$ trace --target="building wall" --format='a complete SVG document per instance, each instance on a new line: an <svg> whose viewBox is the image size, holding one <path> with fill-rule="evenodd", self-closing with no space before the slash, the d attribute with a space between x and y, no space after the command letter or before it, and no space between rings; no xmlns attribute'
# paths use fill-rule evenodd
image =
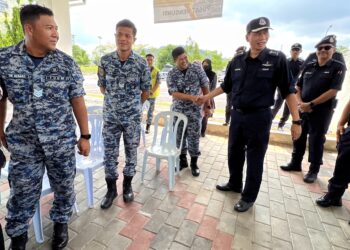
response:
<svg viewBox="0 0 350 250"><path fill-rule="evenodd" d="M69 0L38 0L38 4L45 6L51 9L54 13L55 20L58 26L58 29L60 38L57 47L59 49L70 55L72 55L72 39L70 23L70 17Z"/></svg>

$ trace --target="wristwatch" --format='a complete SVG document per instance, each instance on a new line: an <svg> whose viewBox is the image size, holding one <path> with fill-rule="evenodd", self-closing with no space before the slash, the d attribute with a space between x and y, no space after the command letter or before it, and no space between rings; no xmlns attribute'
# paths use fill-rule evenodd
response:
<svg viewBox="0 0 350 250"><path fill-rule="evenodd" d="M294 120L293 119L292 124L298 125L302 125L302 120L300 119L298 120Z"/></svg>
<svg viewBox="0 0 350 250"><path fill-rule="evenodd" d="M316 105L312 102L309 103L310 108L312 108Z"/></svg>
<svg viewBox="0 0 350 250"><path fill-rule="evenodd" d="M80 138L88 140L91 139L91 134L81 134Z"/></svg>

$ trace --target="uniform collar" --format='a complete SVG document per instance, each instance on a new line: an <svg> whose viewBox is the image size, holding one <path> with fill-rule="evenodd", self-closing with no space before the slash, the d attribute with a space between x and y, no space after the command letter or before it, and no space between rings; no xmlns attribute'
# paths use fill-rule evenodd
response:
<svg viewBox="0 0 350 250"><path fill-rule="evenodd" d="M333 62L333 61L332 57L330 60L328 60L326 64L322 66L319 66L318 61L315 62L315 66L316 65L319 67L330 67Z"/></svg>
<svg viewBox="0 0 350 250"><path fill-rule="evenodd" d="M26 50L25 44L25 40L23 40L16 45L15 46L12 52L13 54L18 55L24 56L28 55L28 54ZM56 50L54 50L49 52L44 56L46 57L50 56L55 53L56 53Z"/></svg>
<svg viewBox="0 0 350 250"><path fill-rule="evenodd" d="M135 60L135 55L133 51L132 50L127 60L126 61L130 59L133 60ZM119 61L120 61L120 59L117 51L116 50L114 54L113 52L113 57Z"/></svg>
<svg viewBox="0 0 350 250"><path fill-rule="evenodd" d="M268 52L268 49L266 47L259 53L258 57L255 58L259 60L261 61L265 61L263 60L265 59ZM250 53L251 50L250 50L246 52L244 56L244 60L245 60L249 57Z"/></svg>

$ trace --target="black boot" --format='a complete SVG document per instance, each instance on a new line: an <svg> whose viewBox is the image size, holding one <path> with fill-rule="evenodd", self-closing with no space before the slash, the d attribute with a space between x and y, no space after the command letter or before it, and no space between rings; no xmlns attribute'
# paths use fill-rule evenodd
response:
<svg viewBox="0 0 350 250"><path fill-rule="evenodd" d="M11 250L25 250L26 248L26 244L28 239L27 232L24 233L20 235L15 237L11 237L11 242L9 248Z"/></svg>
<svg viewBox="0 0 350 250"><path fill-rule="evenodd" d="M132 188L132 184L131 184L133 177L134 176L125 176L124 174L123 189L123 198L124 202L132 202L134 199L134 194Z"/></svg>
<svg viewBox="0 0 350 250"><path fill-rule="evenodd" d="M197 164L198 157L191 157L191 169L192 175L196 177L199 176L200 172L200 171Z"/></svg>
<svg viewBox="0 0 350 250"><path fill-rule="evenodd" d="M52 241L52 249L55 250L60 250L65 248L68 242L69 237L68 236L68 224L66 223L60 223L56 222L55 221L54 226Z"/></svg>
<svg viewBox="0 0 350 250"><path fill-rule="evenodd" d="M292 159L291 162L286 165L280 166L281 169L285 171L302 171L301 165L301 161L297 161Z"/></svg>
<svg viewBox="0 0 350 250"><path fill-rule="evenodd" d="M150 124L146 124L146 129L145 133L148 134L150 133L150 127L151 125Z"/></svg>
<svg viewBox="0 0 350 250"><path fill-rule="evenodd" d="M180 154L180 158L179 156L180 162L180 171L183 169L188 167L188 163L186 154Z"/></svg>
<svg viewBox="0 0 350 250"><path fill-rule="evenodd" d="M106 178L107 188L107 192L101 203L101 206L99 206L103 209L106 209L110 207L112 205L113 201L117 196L118 195L117 193L116 178Z"/></svg>

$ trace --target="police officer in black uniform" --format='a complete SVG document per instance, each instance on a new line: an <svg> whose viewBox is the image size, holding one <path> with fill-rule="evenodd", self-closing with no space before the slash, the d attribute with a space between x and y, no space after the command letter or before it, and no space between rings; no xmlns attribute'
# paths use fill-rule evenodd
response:
<svg viewBox="0 0 350 250"><path fill-rule="evenodd" d="M343 111L342 115L338 123L337 130L337 144L338 154L334 171L333 176L329 181L328 191L325 195L321 197L316 200L316 204L323 207L336 206L341 206L342 202L341 198L347 188L350 181L350 123L350 99ZM347 128L344 127L347 122Z"/></svg>
<svg viewBox="0 0 350 250"><path fill-rule="evenodd" d="M302 52L302 45L299 43L294 43L291 47L291 52L290 50L291 57L287 59L288 61L288 66L290 71L291 77L291 83L292 83L291 87L294 88L302 65L304 61L304 60L299 57L301 52ZM283 113L279 123L277 127L282 130L285 124L288 119L290 113L289 112L288 106L284 103ZM275 117L283 103L283 100L279 92L278 92L276 101L275 102L274 106L272 109L273 118Z"/></svg>
<svg viewBox="0 0 350 250"><path fill-rule="evenodd" d="M198 99L203 102L224 92L227 93L232 92L231 107L231 121L229 133L228 158L228 162L230 174L229 182L222 185L217 185L217 189L223 191L233 191L242 194L241 199L235 204L234 209L239 212L247 211L254 203L257 197L262 179L264 159L268 144L272 119L271 109L269 107L273 105L276 86L280 90L282 97L286 99L292 115L294 122L291 129L293 139L297 139L300 135L301 131L300 121L297 106L297 100L293 90L290 87L289 74L286 57L282 52L273 50L266 48L266 44L269 38L270 20L264 16L253 20L248 23L246 39L250 45L250 50L246 52L242 52L236 55L231 62L224 80L220 87L211 92L207 95ZM243 168L245 160L245 155L247 155L247 170L245 186L242 193L243 180Z"/></svg>
<svg viewBox="0 0 350 250"><path fill-rule="evenodd" d="M292 161L287 165L280 168L286 171L301 171L301 164L306 147L307 135L309 135L309 159L310 165L308 173L304 177L305 183L312 183L317 179L317 175L322 164L323 150L324 149L325 135L327 133L336 105L336 94L341 88L345 75L346 68L342 62L332 59L336 43L334 36L330 35L325 37L315 46L317 49L317 62L313 61L306 65L297 83L297 96L302 119L302 127L303 131L301 137L293 143Z"/></svg>

